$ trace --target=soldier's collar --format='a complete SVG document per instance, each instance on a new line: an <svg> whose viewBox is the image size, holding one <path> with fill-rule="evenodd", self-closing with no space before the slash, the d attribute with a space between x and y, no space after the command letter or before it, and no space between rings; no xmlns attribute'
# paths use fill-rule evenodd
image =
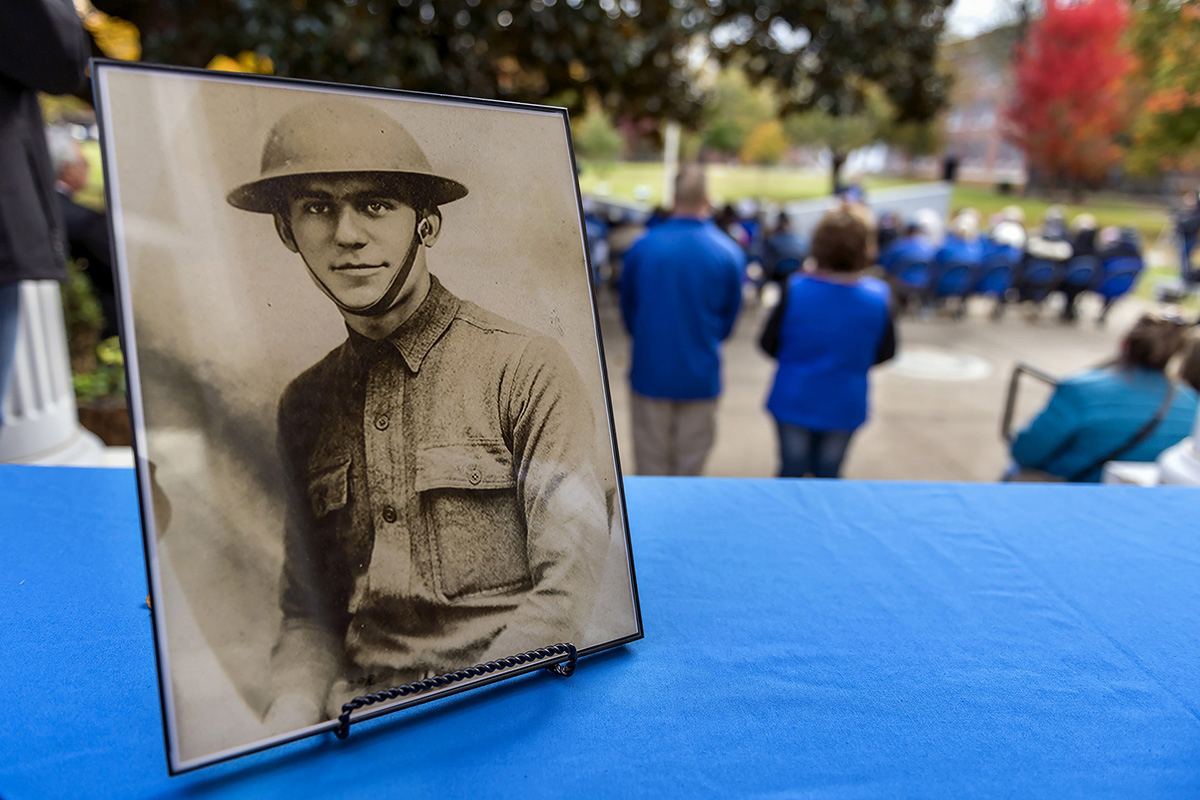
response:
<svg viewBox="0 0 1200 800"><path fill-rule="evenodd" d="M413 314L394 331L382 340L375 341L348 328L350 341L357 355L368 357L379 354L379 350L389 344L398 352L410 371L418 372L425 357L448 328L456 315L461 301L447 290L435 276L431 276L431 282L428 294Z"/></svg>

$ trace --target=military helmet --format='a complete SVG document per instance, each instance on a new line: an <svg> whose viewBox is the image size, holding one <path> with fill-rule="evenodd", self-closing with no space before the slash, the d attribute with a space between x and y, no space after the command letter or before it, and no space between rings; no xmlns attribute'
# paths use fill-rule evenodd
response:
<svg viewBox="0 0 1200 800"><path fill-rule="evenodd" d="M301 177L344 174L387 174L433 205L441 205L464 197L469 192L462 183L434 172L420 146L401 124L388 115L361 101L329 96L303 103L285 114L273 126L264 145L259 177L232 190L226 198L232 206L252 212L275 213L285 197L288 184Z"/></svg>

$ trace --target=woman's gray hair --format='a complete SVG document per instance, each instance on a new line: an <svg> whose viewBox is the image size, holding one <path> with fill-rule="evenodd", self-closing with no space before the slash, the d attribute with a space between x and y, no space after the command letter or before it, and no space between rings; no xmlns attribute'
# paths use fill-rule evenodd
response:
<svg viewBox="0 0 1200 800"><path fill-rule="evenodd" d="M84 158L75 139L68 128L61 126L51 126L46 129L46 137L53 173L56 178L65 166L81 162Z"/></svg>

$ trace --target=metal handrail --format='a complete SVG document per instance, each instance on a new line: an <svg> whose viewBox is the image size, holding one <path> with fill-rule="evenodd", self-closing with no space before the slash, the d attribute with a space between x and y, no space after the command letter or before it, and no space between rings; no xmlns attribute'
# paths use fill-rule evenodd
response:
<svg viewBox="0 0 1200 800"><path fill-rule="evenodd" d="M1028 375L1053 387L1058 386L1058 379L1048 373L1022 362L1015 365L1008 385L1006 400L1001 423L1001 435L1004 441L1009 442L1013 441L1012 423L1019 386L1019 379L1021 375Z"/></svg>

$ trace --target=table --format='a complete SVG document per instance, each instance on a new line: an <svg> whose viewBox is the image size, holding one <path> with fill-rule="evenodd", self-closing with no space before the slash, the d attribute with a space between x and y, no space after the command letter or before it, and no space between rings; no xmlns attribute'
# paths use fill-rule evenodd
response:
<svg viewBox="0 0 1200 800"><path fill-rule="evenodd" d="M646 639L582 661L569 680L538 673L362 724L343 742L326 735L170 779L166 771L132 472L0 466L0 642L0 794L7 800L42 797L528 797L532 796L1097 797L1196 797L1200 786L1200 489L1015 484L996 485L630 478L627 491Z"/></svg>

